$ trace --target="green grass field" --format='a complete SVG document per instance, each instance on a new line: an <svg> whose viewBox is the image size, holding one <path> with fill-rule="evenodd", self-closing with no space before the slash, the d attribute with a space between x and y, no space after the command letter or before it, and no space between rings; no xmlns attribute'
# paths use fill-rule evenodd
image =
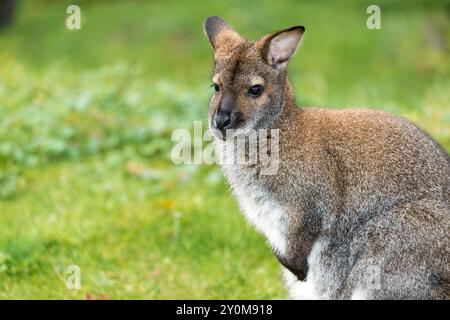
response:
<svg viewBox="0 0 450 320"><path fill-rule="evenodd" d="M220 2L174 1L29 1L20 2L14 24L0 32L0 299L120 299L124 298L149 299L181 298L194 299L281 299L285 296L278 263L265 242L242 217L217 166L174 166L170 159L172 129L183 127L192 130L194 120L206 120L212 62L211 50L202 30L202 24L207 15L219 15L236 27L243 35L253 38L299 23L306 27L305 41L289 67L300 105L329 107L370 106L406 117L427 131L450 151L450 33L449 3L445 1L377 1L381 8L382 30L366 29L366 1L235 1ZM66 6L74 2L81 6L82 30L68 30L65 26ZM75 264L81 269L81 290L69 290L65 283L67 268Z"/></svg>

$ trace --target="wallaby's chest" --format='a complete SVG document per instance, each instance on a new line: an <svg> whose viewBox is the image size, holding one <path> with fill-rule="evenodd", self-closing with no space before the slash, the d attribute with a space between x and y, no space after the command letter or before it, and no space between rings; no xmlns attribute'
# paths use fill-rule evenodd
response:
<svg viewBox="0 0 450 320"><path fill-rule="evenodd" d="M287 221L285 209L276 199L273 193L250 171L238 166L229 166L225 165L223 168L225 174L233 190L233 192L239 203L241 209L246 217L256 228L259 231L265 235L272 248L277 254L281 255L285 254L286 245Z"/></svg>

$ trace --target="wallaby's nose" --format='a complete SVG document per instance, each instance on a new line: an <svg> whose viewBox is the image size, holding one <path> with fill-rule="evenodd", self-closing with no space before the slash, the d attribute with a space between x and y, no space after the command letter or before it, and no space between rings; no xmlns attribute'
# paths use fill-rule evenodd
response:
<svg viewBox="0 0 450 320"><path fill-rule="evenodd" d="M218 128L220 131L224 131L227 129L232 129L233 126L232 119L231 111L219 111L216 115L214 119L217 130Z"/></svg>
<svg viewBox="0 0 450 320"><path fill-rule="evenodd" d="M219 130L223 133L228 129L233 129L234 127L234 116L233 118L234 103L233 99L231 95L225 95L216 114L214 119L216 128Z"/></svg>

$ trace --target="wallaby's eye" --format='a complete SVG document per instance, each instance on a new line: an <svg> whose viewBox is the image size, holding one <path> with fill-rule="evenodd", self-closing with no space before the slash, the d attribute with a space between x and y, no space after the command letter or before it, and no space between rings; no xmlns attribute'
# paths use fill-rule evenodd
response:
<svg viewBox="0 0 450 320"><path fill-rule="evenodd" d="M215 92L219 92L220 90L220 88L218 84L213 83L213 84L210 86L214 88Z"/></svg>
<svg viewBox="0 0 450 320"><path fill-rule="evenodd" d="M260 85L253 85L248 91L248 95L254 98L255 98L261 95L263 91L263 87Z"/></svg>

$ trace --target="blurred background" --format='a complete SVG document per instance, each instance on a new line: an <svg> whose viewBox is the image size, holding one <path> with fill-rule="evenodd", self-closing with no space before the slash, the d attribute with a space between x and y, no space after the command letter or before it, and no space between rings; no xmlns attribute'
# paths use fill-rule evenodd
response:
<svg viewBox="0 0 450 320"><path fill-rule="evenodd" d="M170 159L172 129L178 128L193 129L193 120L205 120L211 91L212 53L202 29L203 20L210 15L220 15L243 35L254 39L268 32L300 24L307 28L303 44L290 65L290 75L296 89L298 105L342 108L352 106L370 106L406 117L427 131L449 151L450 147L450 98L449 53L450 1L316 1L118 1L20 1L0 0L0 298L139 299L163 299L167 298L278 299L285 297L278 264L265 242L241 216L217 165L175 166ZM66 9L69 4L78 4L81 10L81 30L68 30ZM381 7L381 30L368 30L366 7L375 3ZM69 290L65 283L69 265L77 265L81 271L81 290Z"/></svg>

